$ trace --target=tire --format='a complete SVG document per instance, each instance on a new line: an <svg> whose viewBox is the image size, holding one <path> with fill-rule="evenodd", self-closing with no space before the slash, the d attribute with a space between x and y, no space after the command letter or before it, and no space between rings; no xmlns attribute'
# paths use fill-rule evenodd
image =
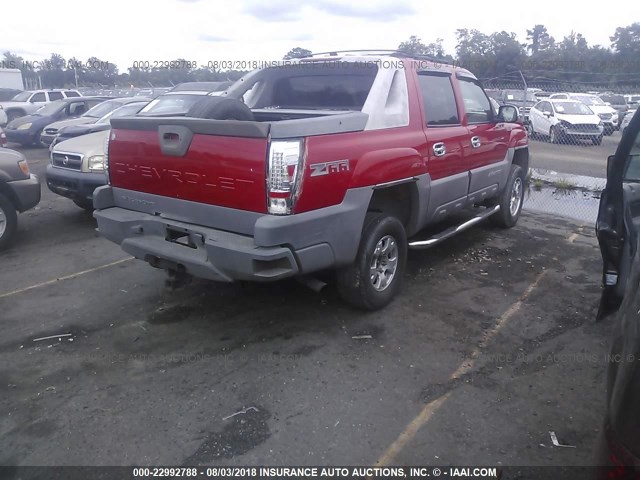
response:
<svg viewBox="0 0 640 480"><path fill-rule="evenodd" d="M353 264L338 270L336 277L339 295L350 305L363 310L378 310L388 305L400 291L406 266L407 252L407 241L406 234L403 224L396 218L383 213L371 212L366 216L358 253ZM374 263L377 268L372 278L371 270ZM385 262L387 267L394 264L396 268L392 271L385 267ZM381 275L384 270L386 275Z"/></svg>
<svg viewBox="0 0 640 480"><path fill-rule="evenodd" d="M23 144L23 146L30 147L40 148L44 148L45 146L40 140L40 136L42 133L42 129L38 131L37 131L33 138L33 140L28 144Z"/></svg>
<svg viewBox="0 0 640 480"><path fill-rule="evenodd" d="M188 117L208 119L229 120L254 121L255 119L252 111L240 100L226 97L208 97L198 102L190 108L186 116Z"/></svg>
<svg viewBox="0 0 640 480"><path fill-rule="evenodd" d="M503 228L510 228L516 225L521 212L524 198L524 172L522 168L516 165L512 165L510 174L506 185L502 193L498 198L494 205L500 205L500 210L489 218L494 225ZM518 203L511 203L513 201Z"/></svg>
<svg viewBox="0 0 640 480"><path fill-rule="evenodd" d="M0 193L0 250L7 248L13 241L17 228L17 214L14 204L6 197Z"/></svg>
<svg viewBox="0 0 640 480"><path fill-rule="evenodd" d="M73 200L74 203L79 207L90 213L92 213L94 210L93 202L88 200Z"/></svg>
<svg viewBox="0 0 640 480"><path fill-rule="evenodd" d="M603 140L603 135L599 135L591 138L593 144L598 146L601 145L601 144Z"/></svg>
<svg viewBox="0 0 640 480"><path fill-rule="evenodd" d="M535 134L535 132L531 123L532 122L527 122L525 125L525 129L527 134L529 138L533 138Z"/></svg>
<svg viewBox="0 0 640 480"><path fill-rule="evenodd" d="M561 135L557 127L553 126L552 126L549 133L549 141L554 144L562 143L561 142Z"/></svg>

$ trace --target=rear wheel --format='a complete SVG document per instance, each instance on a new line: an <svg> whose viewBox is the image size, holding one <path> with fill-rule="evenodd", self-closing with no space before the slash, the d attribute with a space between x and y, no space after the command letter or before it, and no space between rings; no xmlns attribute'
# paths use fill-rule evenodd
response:
<svg viewBox="0 0 640 480"><path fill-rule="evenodd" d="M521 213L524 197L524 170L520 167L516 165L512 165L508 181L501 195L494 204L500 206L500 210L495 214L490 217L493 224L503 228L512 228L517 222Z"/></svg>
<svg viewBox="0 0 640 480"><path fill-rule="evenodd" d="M17 229L17 213L15 207L9 199L2 194L0 194L0 250L8 247L13 240Z"/></svg>
<svg viewBox="0 0 640 480"><path fill-rule="evenodd" d="M389 304L400 290L406 265L407 251L407 244L406 233L403 225L397 218L381 213L372 212L367 214L357 255L353 264L337 271L337 284L340 295L346 302L355 307L367 310L378 310Z"/></svg>

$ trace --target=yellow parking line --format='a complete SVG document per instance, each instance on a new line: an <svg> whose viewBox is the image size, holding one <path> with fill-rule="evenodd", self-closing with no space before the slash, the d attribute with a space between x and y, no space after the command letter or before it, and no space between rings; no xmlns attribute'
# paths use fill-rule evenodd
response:
<svg viewBox="0 0 640 480"><path fill-rule="evenodd" d="M111 263L102 265L78 272L64 276L51 280L44 282L19 289L14 290L0 295L0 299L21 293L35 289L41 287L53 284L62 281L75 278L85 274L93 272L110 267L132 260L135 257L129 257Z"/></svg>
<svg viewBox="0 0 640 480"><path fill-rule="evenodd" d="M484 334L479 344L472 352L469 359L461 364L455 372L451 375L450 379L456 379L470 371L473 367L482 350L487 347L489 343L499 332L506 324L511 317L520 310L524 302L538 285L547 272L547 270L543 270L529 286L520 297L517 301L512 304L502 315L493 327Z"/></svg>
<svg viewBox="0 0 640 480"><path fill-rule="evenodd" d="M452 390L432 401L423 407L419 414L412 420L398 437L387 449L377 461L375 466L384 466L389 465L393 462L397 455L415 436L421 427L425 425L452 394ZM451 376L449 380L455 380L472 369L481 352L505 325L514 314L519 311L523 304L540 282L548 271L544 269L528 287L516 302L513 303L502 315L493 327L483 335L482 339L478 346L472 352L469 359L464 361Z"/></svg>

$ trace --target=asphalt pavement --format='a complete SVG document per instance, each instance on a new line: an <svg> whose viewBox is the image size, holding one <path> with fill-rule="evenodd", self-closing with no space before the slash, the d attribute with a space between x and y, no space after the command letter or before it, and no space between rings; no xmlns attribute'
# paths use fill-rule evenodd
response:
<svg viewBox="0 0 640 480"><path fill-rule="evenodd" d="M612 135L603 137L602 145L596 146L586 140L575 144L551 144L546 138L538 136L530 140L530 167L549 170L576 175L602 178L606 178L606 165L608 156L614 154L621 137L620 132L616 131Z"/></svg>
<svg viewBox="0 0 640 480"><path fill-rule="evenodd" d="M501 230L483 224L433 249L410 254L403 293L383 312L363 313L344 306L331 285L318 294L293 281L266 285L218 284L198 280L176 290L166 287L164 273L125 255L119 247L98 236L94 219L67 199L52 194L43 183L43 198L38 208L21 215L16 246L0 256L0 465L473 465L587 465L602 420L609 323L594 323L600 291L601 262L592 226L525 212L515 229ZM47 150L23 149L33 171L44 179ZM533 160L538 163L549 145L532 142ZM549 432L554 432L560 441L576 448L553 447ZM565 147L592 152L608 149L608 141L601 147Z"/></svg>

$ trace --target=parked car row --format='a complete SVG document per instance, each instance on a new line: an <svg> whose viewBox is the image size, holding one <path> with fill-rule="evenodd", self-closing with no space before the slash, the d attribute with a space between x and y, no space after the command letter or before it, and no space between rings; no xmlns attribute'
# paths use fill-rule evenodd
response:
<svg viewBox="0 0 640 480"><path fill-rule="evenodd" d="M578 93L566 92L554 93L535 88L526 89L496 89L490 90L486 92L501 105L510 104L517 106L530 134L543 136L554 142L564 142L573 140L584 139L592 140L594 144L599 145L602 140L601 135L607 136L618 130L624 128L626 117L628 122L635 109L636 104L640 99L640 95L623 95L610 92L598 92ZM557 104L561 111L557 111L555 100L570 100L579 102L587 106L589 110L576 107L572 104ZM567 113L563 108L568 108L576 112L569 115L580 115L571 119L567 118ZM598 117L598 122L593 115Z"/></svg>
<svg viewBox="0 0 640 480"><path fill-rule="evenodd" d="M16 118L31 114L48 103L67 98L88 97L103 97L116 98L131 97L154 98L174 89L176 87L165 87L161 88L102 89L89 88L67 89L47 89L26 91L4 88L0 88L0 127L3 127ZM221 84L226 82L214 82Z"/></svg>
<svg viewBox="0 0 640 480"><path fill-rule="evenodd" d="M76 98L81 96L80 92L76 90L58 89L52 89L48 90L22 91L9 100L0 102L0 110L4 112L5 116L4 121L0 117L0 127L19 117L35 113L40 108L46 104L54 101L69 98Z"/></svg>
<svg viewBox="0 0 640 480"><path fill-rule="evenodd" d="M50 163L46 170L46 184L52 192L70 199L78 206L88 211L93 211L93 193L96 188L107 183L105 156L112 119L137 115L150 116L185 116L191 107L206 97L220 95L231 83L229 82L192 82L179 85L170 91L154 99L134 96L106 101L85 114L95 116L99 112L104 114L101 118L88 120L84 116L77 119L50 124L44 131L56 129L51 145Z"/></svg>
<svg viewBox="0 0 640 480"><path fill-rule="evenodd" d="M22 153L8 149L8 142L39 146L50 144L50 162L46 170L46 184L52 192L71 199L78 206L89 211L93 211L92 199L95 188L107 184L105 150L111 127L111 119L141 114L151 116L182 116L200 100L206 97L219 95L229 86L230 82L195 82L180 85L157 98L134 96L121 98L76 96L48 102L33 113L11 120L4 131L0 127L0 250L11 243L17 227L17 213L25 211L37 205L40 200L40 180L30 173L28 165ZM28 92L31 99L34 94L48 92Z"/></svg>
<svg viewBox="0 0 640 480"><path fill-rule="evenodd" d="M32 113L14 119L7 124L5 131L9 141L25 146L35 145L39 147L44 129L53 123L61 120L74 119L81 116L97 105L109 99L109 97L76 97L57 100L49 103ZM51 138L48 134L45 138Z"/></svg>
<svg viewBox="0 0 640 480"><path fill-rule="evenodd" d="M591 140L594 145L601 145L605 130L605 126L600 117L590 108L580 101L569 99L556 98L552 96L547 100L543 100L530 109L529 121L526 125L527 131L530 137L537 135L545 136L553 143L567 143L574 140L583 139Z"/></svg>
<svg viewBox="0 0 640 480"><path fill-rule="evenodd" d="M601 120L603 124L603 131L605 135L610 135L619 128L619 121L621 116L615 108L605 102L598 96L594 94L574 93L558 93L549 96L549 99L557 99L574 100L580 102L589 107L591 111L597 115Z"/></svg>
<svg viewBox="0 0 640 480"><path fill-rule="evenodd" d="M43 130L39 141L44 145L48 146L52 145L54 140L60 141L59 134L68 127L94 124L103 117L115 111L124 105L133 102L149 102L150 98L139 97L113 98L107 97L108 99L96 105L78 117L67 118L50 124Z"/></svg>

